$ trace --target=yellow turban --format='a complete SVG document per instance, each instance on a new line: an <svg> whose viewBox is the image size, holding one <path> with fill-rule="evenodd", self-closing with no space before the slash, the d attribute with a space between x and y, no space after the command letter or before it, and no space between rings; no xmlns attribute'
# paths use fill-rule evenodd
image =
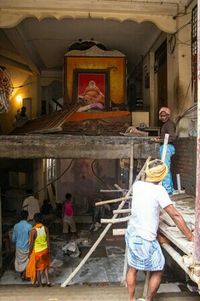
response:
<svg viewBox="0 0 200 301"><path fill-rule="evenodd" d="M149 162L147 166L145 171L146 175L146 181L151 182L161 182L165 177L167 175L168 169L165 163L162 161L158 159L156 159L154 160Z"/></svg>

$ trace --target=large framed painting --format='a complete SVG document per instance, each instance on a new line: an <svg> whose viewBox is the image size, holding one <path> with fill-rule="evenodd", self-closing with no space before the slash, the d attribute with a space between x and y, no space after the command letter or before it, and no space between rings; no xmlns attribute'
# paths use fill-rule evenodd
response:
<svg viewBox="0 0 200 301"><path fill-rule="evenodd" d="M73 92L73 98L74 102L78 102L90 110L110 110L109 97L109 74L108 70L84 69L74 69Z"/></svg>

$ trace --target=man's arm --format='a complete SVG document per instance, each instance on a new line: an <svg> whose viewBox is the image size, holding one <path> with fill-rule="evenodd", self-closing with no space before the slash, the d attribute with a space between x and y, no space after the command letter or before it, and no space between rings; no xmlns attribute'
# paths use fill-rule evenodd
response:
<svg viewBox="0 0 200 301"><path fill-rule="evenodd" d="M12 235L12 242L16 242L16 231L15 227L14 227Z"/></svg>
<svg viewBox="0 0 200 301"><path fill-rule="evenodd" d="M34 229L33 228L30 232L30 237L29 252L29 256L30 256L33 250L34 244L37 234L36 230Z"/></svg>
<svg viewBox="0 0 200 301"><path fill-rule="evenodd" d="M169 215L172 219L176 225L180 230L187 238L190 241L194 240L193 239L193 234L189 228L188 227L185 221L182 216L176 208L171 204L164 208L164 209Z"/></svg>
<svg viewBox="0 0 200 301"><path fill-rule="evenodd" d="M50 245L49 232L47 227L45 227L46 235L47 243L47 245L49 252L50 255Z"/></svg>
<svg viewBox="0 0 200 301"><path fill-rule="evenodd" d="M174 141L176 138L176 131L175 126L173 122L169 122L171 123L167 124L167 132L169 135L169 143Z"/></svg>
<svg viewBox="0 0 200 301"><path fill-rule="evenodd" d="M28 203L26 199L25 199L23 203L22 208L23 210L27 210L28 208Z"/></svg>

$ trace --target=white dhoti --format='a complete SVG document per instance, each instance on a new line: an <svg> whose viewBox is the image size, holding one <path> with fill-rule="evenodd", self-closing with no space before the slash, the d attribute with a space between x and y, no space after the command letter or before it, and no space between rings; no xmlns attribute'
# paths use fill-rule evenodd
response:
<svg viewBox="0 0 200 301"><path fill-rule="evenodd" d="M15 270L18 272L23 272L25 270L29 260L28 256L29 254L29 250L16 249L15 258Z"/></svg>

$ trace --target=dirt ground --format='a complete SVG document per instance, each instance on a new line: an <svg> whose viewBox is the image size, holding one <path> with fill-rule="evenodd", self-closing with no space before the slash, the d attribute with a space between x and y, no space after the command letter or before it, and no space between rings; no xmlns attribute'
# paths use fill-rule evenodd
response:
<svg viewBox="0 0 200 301"><path fill-rule="evenodd" d="M0 300L3 301L73 301L128 301L127 289L119 284L112 285L104 284L99 285L76 285L63 288L59 286L55 286L50 288L45 287L43 288L34 288L30 286L0 286ZM192 293L184 292L179 293L164 293L156 295L155 301L200 301L200 296L196 294ZM137 297L141 297L142 291L142 283L137 288Z"/></svg>
<svg viewBox="0 0 200 301"><path fill-rule="evenodd" d="M127 289L119 283L123 271L124 253L124 237L113 237L111 230L92 255L90 259L84 266L78 277L74 280L73 285L61 289L60 285L79 263L78 258L66 258L62 251L62 246L65 242L58 228L58 234L55 233L51 238L52 242L52 252L55 258L65 263L59 268L57 268L50 276L51 280L56 285L50 288L45 287L41 288L35 288L26 283L21 283L21 279L18 279L14 270L13 259L7 266L8 277L3 282L4 276L0 282L0 301L88 301L128 301ZM155 301L200 301L200 296L196 293L190 293L185 285L177 292L169 292L157 294ZM79 227L79 237L86 238L93 244L99 236L102 231L94 232L89 232L89 225ZM169 271L164 274L163 279L163 283L175 285L179 280ZM144 284L143 280L144 276L137 285L136 298L141 297ZM81 251L80 260L86 255L91 246L87 245L80 248ZM80 283L88 283L82 285ZM116 257L116 263L114 260Z"/></svg>

